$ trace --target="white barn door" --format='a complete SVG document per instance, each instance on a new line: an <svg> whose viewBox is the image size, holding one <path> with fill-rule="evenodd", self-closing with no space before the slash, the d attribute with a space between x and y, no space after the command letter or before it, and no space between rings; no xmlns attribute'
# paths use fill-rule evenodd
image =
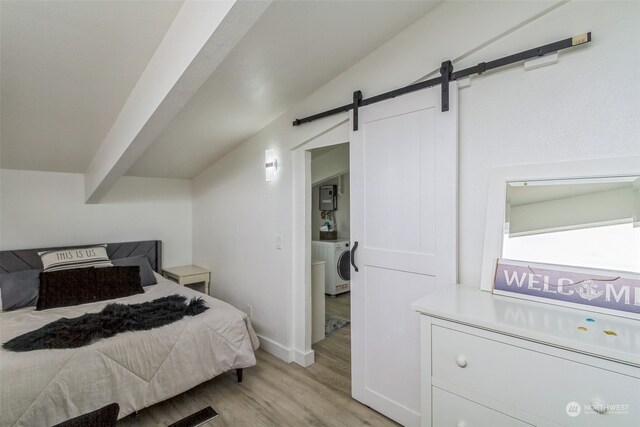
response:
<svg viewBox="0 0 640 427"><path fill-rule="evenodd" d="M351 206L351 250L358 241L353 260L358 271L351 267L352 340L352 393L354 398L406 426L420 426L420 329L419 315L410 309L410 304L438 287L455 285L457 272L457 87L453 82L450 87L450 111L441 113L441 92L438 86L368 106L359 110L359 130L351 133L350 146Z"/></svg>

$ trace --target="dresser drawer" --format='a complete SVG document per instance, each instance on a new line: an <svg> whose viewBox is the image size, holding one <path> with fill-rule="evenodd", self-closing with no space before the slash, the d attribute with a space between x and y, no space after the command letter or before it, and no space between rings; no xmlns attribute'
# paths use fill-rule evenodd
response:
<svg viewBox="0 0 640 427"><path fill-rule="evenodd" d="M458 390L467 391L473 396L479 395L562 425L573 426L637 426L640 419L640 379L568 360L573 353L567 352L567 359L439 326L432 325L432 384L445 388L449 385ZM576 402L580 412L568 414L567 408L572 406L571 402ZM591 410L589 405L595 405L597 411ZM601 405L619 405L606 408Z"/></svg>
<svg viewBox="0 0 640 427"><path fill-rule="evenodd" d="M524 427L531 425L516 419L443 390L433 386L432 390L433 426L438 427Z"/></svg>

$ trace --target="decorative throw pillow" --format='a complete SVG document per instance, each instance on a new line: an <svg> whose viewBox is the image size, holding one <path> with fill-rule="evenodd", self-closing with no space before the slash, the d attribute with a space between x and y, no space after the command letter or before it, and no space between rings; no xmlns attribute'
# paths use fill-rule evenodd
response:
<svg viewBox="0 0 640 427"><path fill-rule="evenodd" d="M0 291L2 308L3 312L31 306L36 306L39 290L39 278L40 270L25 270L17 272L5 273L0 274Z"/></svg>
<svg viewBox="0 0 640 427"><path fill-rule="evenodd" d="M91 267L108 267L112 265L107 255L106 248L106 244L82 248L75 248L38 252L41 258L44 268L44 272Z"/></svg>
<svg viewBox="0 0 640 427"><path fill-rule="evenodd" d="M49 272L41 272L40 277L40 289L37 304L37 310L45 310L51 308L76 305L119 298L137 294L144 293L141 284L139 266L122 266L124 267L90 268L71 269Z"/></svg>
<svg viewBox="0 0 640 427"><path fill-rule="evenodd" d="M132 257L110 260L114 266L139 266L140 268L141 284L143 287L158 284L152 268L146 256L141 255Z"/></svg>

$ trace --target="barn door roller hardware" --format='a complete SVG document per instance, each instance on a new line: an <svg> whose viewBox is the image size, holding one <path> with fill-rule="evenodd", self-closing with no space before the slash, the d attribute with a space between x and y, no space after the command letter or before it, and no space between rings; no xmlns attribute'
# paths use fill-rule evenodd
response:
<svg viewBox="0 0 640 427"><path fill-rule="evenodd" d="M432 87L441 84L442 94L442 112L449 111L449 82L454 81L475 74L481 75L487 71L530 59L571 47L591 42L591 32L580 35L517 53L487 62L482 62L475 66L454 72L451 61L443 61L440 71L440 76L421 82L416 83L388 92L364 99L361 91L354 91L352 104L351 103L303 118L294 120L292 126L296 126L333 115L354 110L353 119L353 130L358 131L358 112L359 108L412 92Z"/></svg>

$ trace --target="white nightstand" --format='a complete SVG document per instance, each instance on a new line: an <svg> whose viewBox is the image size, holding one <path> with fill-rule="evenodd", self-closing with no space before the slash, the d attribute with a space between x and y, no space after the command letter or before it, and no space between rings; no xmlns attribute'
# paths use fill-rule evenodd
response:
<svg viewBox="0 0 640 427"><path fill-rule="evenodd" d="M207 269L192 265L188 265L186 266L180 266L168 268L163 270L163 275L164 277L174 281L181 285L186 285L198 283L204 283L205 288L205 292L208 296L211 271Z"/></svg>

